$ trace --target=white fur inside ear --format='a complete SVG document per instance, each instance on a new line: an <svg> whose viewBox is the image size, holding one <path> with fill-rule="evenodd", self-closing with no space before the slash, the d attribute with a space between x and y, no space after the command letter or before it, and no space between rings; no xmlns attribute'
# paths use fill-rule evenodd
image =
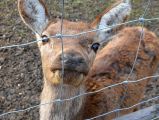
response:
<svg viewBox="0 0 159 120"><path fill-rule="evenodd" d="M106 28L106 27L118 24L123 22L128 15L129 15L131 11L131 7L130 3L122 3L120 4L114 8L112 9L103 16L101 20L99 25L99 29L103 29L104 30L100 30L97 34L98 34L98 39L101 41L108 39L113 35L113 28L108 28ZM117 28L115 27L114 27L115 30Z"/></svg>
<svg viewBox="0 0 159 120"><path fill-rule="evenodd" d="M21 15L21 16L23 20L27 25L30 28L36 33L41 34L46 27L48 23L48 17L47 15L45 6L38 1L40 0L24 0L23 5L23 7L19 7L19 8L23 8L25 10L22 10L26 13L27 17L28 18L22 17L25 15Z"/></svg>
<svg viewBox="0 0 159 120"><path fill-rule="evenodd" d="M123 21L125 18L125 17L129 15L131 11L131 6L129 4L125 3L121 3L121 4L117 6L111 10L106 14L103 16L99 25L99 29L100 27L101 29L111 25L117 24L123 22Z"/></svg>

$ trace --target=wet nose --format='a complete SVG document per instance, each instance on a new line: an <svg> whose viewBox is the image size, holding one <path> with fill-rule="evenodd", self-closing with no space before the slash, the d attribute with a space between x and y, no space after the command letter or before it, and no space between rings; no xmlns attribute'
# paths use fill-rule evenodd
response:
<svg viewBox="0 0 159 120"><path fill-rule="evenodd" d="M67 52L69 53L65 53L62 55L61 53L60 58L61 63L63 60L64 66L64 68L67 70L75 71L83 73L87 73L88 71L88 66L86 62L86 61L83 56L78 53L74 52Z"/></svg>
<svg viewBox="0 0 159 120"><path fill-rule="evenodd" d="M81 57L82 56L77 53L65 53L59 57L62 58L60 59L62 62L62 59L64 63L66 64L70 64L77 65L85 62L83 58Z"/></svg>

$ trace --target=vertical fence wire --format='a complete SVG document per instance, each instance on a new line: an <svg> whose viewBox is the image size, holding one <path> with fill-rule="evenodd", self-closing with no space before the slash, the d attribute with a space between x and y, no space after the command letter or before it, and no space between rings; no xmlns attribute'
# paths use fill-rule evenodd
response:
<svg viewBox="0 0 159 120"><path fill-rule="evenodd" d="M135 59L133 63L132 68L128 76L126 81L128 81L128 83L136 83L136 81L133 81L135 82L129 80L129 78L130 78L135 67L136 62L139 52L141 42L144 38L144 28L143 30L145 20L144 17L146 14L148 9L151 2L150 1L152 0L149 0L148 3L148 4L143 14L139 20L140 23L142 27L140 39L136 54ZM53 36L59 38L61 42L62 56L62 62L61 60L62 68L62 81L61 81L63 84L64 74L64 49L63 36L64 38L63 31L63 27L64 11L64 0L61 0L61 25L60 34L58 35ZM39 107L39 106L48 104L58 102L62 103L62 102L74 99L78 97L83 96L81 95L75 96L71 98L62 100L62 93L63 91L61 86L60 95L61 95L59 99L52 101L51 101L47 103L34 106L27 108L23 110L13 111L2 114L0 116L1 117L8 114L15 113L23 112L34 108ZM118 112L126 109L129 109L135 106L148 102L152 100L158 99L159 97L159 96L158 96L154 98L152 98L146 101L142 102L139 103L127 108L120 108L121 105L123 100L125 99L127 93L126 92L124 96L121 100L120 104L119 104L117 109L103 114L86 120L92 120L96 118L98 118L109 114L114 112ZM95 92L85 93L82 95L88 95L94 93L101 92L99 91ZM33 43L38 41L37 39L36 41L26 44L29 45ZM123 82L121 82L120 85L125 83ZM116 85L111 85L111 87L113 87ZM92 32L96 31L94 30L90 31ZM79 33L82 34L86 34L84 33ZM157 120L159 117L156 117ZM152 120L156 120L154 119L156 118L152 119ZM109 87L108 85L107 89ZM15 47L17 46L12 46ZM5 47L0 47L3 48ZM157 17L156 19L158 19ZM76 36L75 34L74 36ZM127 84L126 85L127 87ZM61 108L62 110L62 107Z"/></svg>
<svg viewBox="0 0 159 120"><path fill-rule="evenodd" d="M145 40L144 39L144 18L150 5L150 1L152 0L149 0L147 5L142 16L139 18L139 22L140 22L142 29L141 27L141 32L139 42L137 48L137 50L134 61L132 65L132 67L129 74L128 75L127 79L126 80L126 81L130 81L129 80L134 70L137 59L139 52L140 47L141 45L141 41ZM124 91L125 91L123 96L122 97L119 101L119 103L117 107L119 109L121 106L128 93L127 94L128 90L128 86L126 83L124 86ZM121 116L120 115L120 112L117 111L116 116L117 117Z"/></svg>
<svg viewBox="0 0 159 120"><path fill-rule="evenodd" d="M64 81L64 49L63 34L63 26L64 12L64 0L61 0L61 23L60 34L60 38L59 39L61 40L61 44L62 56L62 62L61 60L62 68L62 74L61 72L62 76L62 81L60 81L62 85ZM58 99L62 100L62 98L63 100L62 95L64 91L63 92L63 87L61 84L60 88L60 92L59 90L60 94L60 98ZM63 104L62 102L58 103L60 104L60 110L58 111L62 111L59 113L61 114L60 116L62 119L63 114L62 110L63 106L62 108Z"/></svg>

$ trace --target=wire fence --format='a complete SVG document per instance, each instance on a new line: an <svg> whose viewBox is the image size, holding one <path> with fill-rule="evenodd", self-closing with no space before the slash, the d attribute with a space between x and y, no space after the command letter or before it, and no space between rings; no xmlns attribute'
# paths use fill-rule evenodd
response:
<svg viewBox="0 0 159 120"><path fill-rule="evenodd" d="M43 38L37 39L30 42L25 43L21 44L9 45L5 46L1 46L0 49L12 48L17 47L21 47L30 45L38 42L41 41L45 40L49 38L78 38L78 37L89 33L105 30L110 29L124 25L128 25L129 24L139 22L137 23L152 21L159 20L159 17L155 17L157 18L151 18L145 19L147 18L141 18L133 20L119 24L108 26L104 28L91 29L91 30L83 32L77 33L78 34L69 35L65 34L67 35L63 34L57 34Z"/></svg>
<svg viewBox="0 0 159 120"><path fill-rule="evenodd" d="M130 81L125 81L115 84L108 86L93 92L88 92L75 96L72 97L67 99L64 99L60 100L62 99L58 99L51 101L49 101L45 103L29 107L25 109L13 111L7 112L0 115L0 117L4 116L9 114L22 112L30 110L41 106L46 105L57 102L63 102L72 100L83 96L90 95L100 92L101 92L107 89L115 87L120 85L132 83L136 83L152 78L158 78L159 76L159 75L154 75L156 76L151 76L145 77L141 79L132 81L128 80ZM143 103L149 102L151 101L159 98L159 96L156 96L156 97L149 99L144 102L143 101L139 103L136 105L131 106L130 108L134 107L138 105L145 104ZM107 115L114 112L119 111L121 110L117 109L116 110L106 113L103 115L99 115L102 116Z"/></svg>
<svg viewBox="0 0 159 120"><path fill-rule="evenodd" d="M159 116L156 117L150 120L158 120L159 118Z"/></svg>
<svg viewBox="0 0 159 120"><path fill-rule="evenodd" d="M58 98L60 99L54 99L56 100L45 102L47 103L40 104L23 109L19 110L12 111L1 114L0 113L0 117L2 117L9 114L17 113L26 111L46 105L53 103L62 103L68 101L73 100L80 97L85 96L91 95L97 93L98 93L107 89L122 85L126 85L124 89L127 89L128 86L127 85L130 84L138 83L144 81L148 79L157 78L159 77L159 75L150 76L146 76L143 78L136 80L130 80L130 78L132 74L135 67L136 62L139 52L141 41L144 40L144 24L149 21L159 20L159 17L146 19L145 16L148 10L150 3L151 5L151 0L149 0L144 12L143 13L139 19L133 20L123 23L109 26L101 29L97 28L98 29L93 29L76 34L73 34L69 35L63 34L63 28L64 10L64 0L61 0L61 11L62 15L61 20L61 30L60 34L53 35L46 38L34 40L34 41L21 44L11 45L5 46L1 46L0 49L5 49L10 48L27 46L38 42L49 38L58 38L61 40L62 56L62 81L64 77L64 55L64 49L63 38L74 38L78 37L82 35L85 35L92 32L95 32L103 30L111 29L118 26L125 25L138 22L142 27L141 31L140 38L137 49L133 65L129 74L128 75L127 79L121 82L107 86L96 91L90 92L85 92L85 93L74 96L67 99L62 99L62 97ZM151 98L133 105L125 108L121 108L119 107L122 102L127 94L126 92L125 92L122 99L119 102L117 109L110 111L107 112L97 116L87 119L85 120L91 120L96 119L101 117L106 116L113 113L118 113L118 117L119 116L119 112L124 110L128 110L130 109L149 102L152 101L154 101L159 99L159 95L156 95L156 97ZM156 117L151 120L155 120L159 118L159 116ZM61 93L63 90L61 86L61 88ZM61 94L62 96L62 93Z"/></svg>

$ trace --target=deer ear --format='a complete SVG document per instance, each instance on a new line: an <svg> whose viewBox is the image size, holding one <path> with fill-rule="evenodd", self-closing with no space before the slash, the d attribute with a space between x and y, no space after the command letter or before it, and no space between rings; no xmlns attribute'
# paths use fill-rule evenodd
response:
<svg viewBox="0 0 159 120"><path fill-rule="evenodd" d="M130 14L131 12L131 5L130 0L121 0L123 1L119 0L121 1L117 4L116 4L112 7L110 8L112 9L106 10L106 11L103 15L102 13L101 19L97 22L99 23L96 23L99 29L103 29L98 32L97 33L97 39L100 41L104 41L108 39L110 38L108 37L112 37L113 33L114 32L120 27L118 26L119 27L108 28L106 27L110 26L122 23L122 22L126 21L126 20ZM106 28L108 29L105 29Z"/></svg>
<svg viewBox="0 0 159 120"><path fill-rule="evenodd" d="M26 25L34 32L40 35L41 35L41 34L46 27L48 23L48 15L47 10L44 4L43 0L18 0L18 10L21 18Z"/></svg>

